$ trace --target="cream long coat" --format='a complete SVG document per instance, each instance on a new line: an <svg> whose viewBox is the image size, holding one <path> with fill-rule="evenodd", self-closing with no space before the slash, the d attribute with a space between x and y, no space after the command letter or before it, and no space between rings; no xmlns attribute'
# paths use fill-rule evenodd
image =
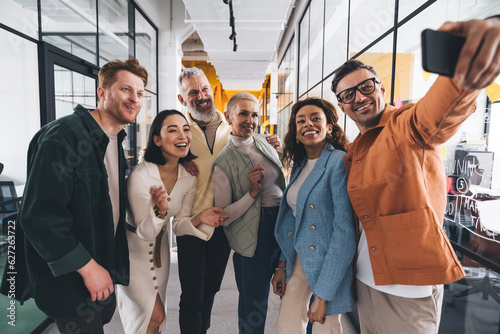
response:
<svg viewBox="0 0 500 334"><path fill-rule="evenodd" d="M163 185L157 165L149 162L144 162L135 167L128 179L127 186L131 215L127 222L137 228L135 233L127 230L127 237L129 246L130 266L130 283L129 287L118 285L116 287L118 308L125 332L129 334L138 334L145 333L150 320L157 293L158 293L165 307L165 315L167 311L166 290L168 278L170 261L169 239L166 227L170 218L174 216L174 224L191 225L193 230L197 230L190 222L190 214L196 188L196 177L191 176L180 164L178 170L178 178L168 198L170 197L168 215L164 220L156 217L153 210L154 205L151 199L150 190L151 185ZM153 262L153 258L157 235L163 228L165 232L161 241L161 267L157 268ZM164 329L164 323L160 326L160 330ZM189 225L184 228L189 231Z"/></svg>

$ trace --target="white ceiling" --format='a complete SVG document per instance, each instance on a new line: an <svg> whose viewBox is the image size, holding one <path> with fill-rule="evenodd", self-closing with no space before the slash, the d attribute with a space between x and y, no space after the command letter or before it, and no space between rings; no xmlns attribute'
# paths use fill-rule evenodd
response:
<svg viewBox="0 0 500 334"><path fill-rule="evenodd" d="M213 64L225 90L261 90L269 65L274 59L279 39L285 27L294 4L295 0L233 0L233 12L235 19L235 27L237 43L237 51L233 53L233 41L229 39L231 28L229 24L229 7L221 0L183 0L187 11L186 23L192 23L199 35L204 46L204 51L208 54L209 62Z"/></svg>

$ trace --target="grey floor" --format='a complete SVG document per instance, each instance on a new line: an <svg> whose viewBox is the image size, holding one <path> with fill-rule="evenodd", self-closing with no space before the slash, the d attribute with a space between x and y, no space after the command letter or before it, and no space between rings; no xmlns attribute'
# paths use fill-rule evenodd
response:
<svg viewBox="0 0 500 334"><path fill-rule="evenodd" d="M220 292L216 295L211 318L211 326L208 332L211 334L225 334L238 333L237 326L237 309L238 293L234 278L234 271L231 255L225 274ZM163 334L173 334L180 333L178 322L178 307L181 290L178 275L178 269L175 252L172 257L169 280L167 290L167 306L168 310L167 315L166 328ZM267 320L266 322L265 333L275 333L280 303L280 298L270 291ZM104 327L106 334L124 334L118 311L115 314L111 322ZM51 324L42 334L59 334L55 324ZM354 334L356 333L349 324L344 324L350 328L344 328L344 334Z"/></svg>
<svg viewBox="0 0 500 334"><path fill-rule="evenodd" d="M491 298L483 300L481 292L464 298L457 299L451 308L447 303L451 296L469 287L465 285L456 283L448 285L445 289L443 311L439 334L470 334L474 333L489 334L499 333L498 315L500 311L500 305ZM221 290L216 296L212 314L212 322L208 333L213 334L228 334L237 333L237 306L238 294L234 279L234 271L231 259L226 271ZM174 334L179 333L178 320L178 307L180 292L180 287L175 254L172 258L171 269L167 292L168 307L166 329L162 334ZM280 298L270 292L268 314L265 333L275 333L280 303ZM123 334L123 328L117 311L110 324L105 326L105 334ZM57 329L53 323L42 334L58 334ZM343 334L355 334L356 332L349 323L349 328L344 328ZM490 276L498 283L498 275L490 272Z"/></svg>

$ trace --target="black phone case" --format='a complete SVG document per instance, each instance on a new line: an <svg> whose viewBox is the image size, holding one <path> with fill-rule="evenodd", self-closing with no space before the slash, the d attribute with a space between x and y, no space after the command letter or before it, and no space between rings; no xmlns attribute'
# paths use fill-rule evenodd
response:
<svg viewBox="0 0 500 334"><path fill-rule="evenodd" d="M465 42L465 38L463 37L440 31L426 29L421 33L422 45L422 66L426 71L450 77L453 77L460 52Z"/></svg>

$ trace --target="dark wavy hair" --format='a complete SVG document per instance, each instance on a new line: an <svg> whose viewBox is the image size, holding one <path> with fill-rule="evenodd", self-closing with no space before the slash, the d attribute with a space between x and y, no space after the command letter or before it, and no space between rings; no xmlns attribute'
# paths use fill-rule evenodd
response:
<svg viewBox="0 0 500 334"><path fill-rule="evenodd" d="M338 120L338 116L335 107L329 102L320 98L313 97L298 101L293 105L288 126L288 131L285 136L281 159L282 159L283 166L297 168L307 155L304 145L296 142L297 127L296 126L296 116L299 110L305 106L310 105L316 106L323 110L328 124L332 125L332 134L331 138L326 138L327 142L332 144L334 148L341 150L346 151L349 143L342 128L337 124Z"/></svg>
<svg viewBox="0 0 500 334"><path fill-rule="evenodd" d="M168 116L173 115L179 115L183 117L187 121L186 117L180 112L177 110L171 109L161 111L155 118L152 123L147 144L146 149L144 156L144 160L159 165L165 165L167 161L164 157L161 150L154 142L154 135L161 137L161 129L164 121ZM179 159L179 163L189 162L197 157L191 153L190 149L187 156Z"/></svg>
<svg viewBox="0 0 500 334"><path fill-rule="evenodd" d="M367 65L360 61L355 59L350 59L343 64L334 71L333 76L331 88L332 92L336 95L337 87L339 82L346 76L351 73L360 69L365 69L369 71L374 74L378 81L378 75L372 66Z"/></svg>

